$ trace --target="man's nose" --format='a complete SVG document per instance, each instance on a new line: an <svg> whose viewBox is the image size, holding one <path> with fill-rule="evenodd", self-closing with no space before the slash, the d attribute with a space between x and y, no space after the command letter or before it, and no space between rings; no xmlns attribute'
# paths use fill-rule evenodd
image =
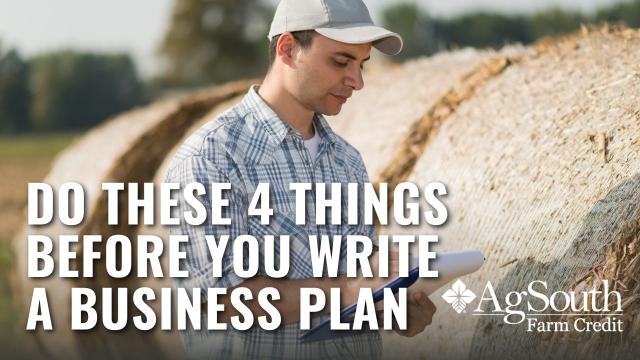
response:
<svg viewBox="0 0 640 360"><path fill-rule="evenodd" d="M345 80L345 86L351 87L352 88L356 91L361 89L364 87L364 83L362 75L362 71L359 66L356 69L351 71L347 76Z"/></svg>

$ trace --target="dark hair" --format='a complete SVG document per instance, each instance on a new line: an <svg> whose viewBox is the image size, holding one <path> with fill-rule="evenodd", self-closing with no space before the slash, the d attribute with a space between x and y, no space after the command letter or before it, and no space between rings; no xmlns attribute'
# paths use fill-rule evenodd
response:
<svg viewBox="0 0 640 360"><path fill-rule="evenodd" d="M316 34L316 30L304 30L300 31L295 31L291 32L291 33L295 39L303 49L310 47L313 39ZM275 35L271 40L269 47L269 66L273 65L276 55L276 49L277 43L281 35Z"/></svg>

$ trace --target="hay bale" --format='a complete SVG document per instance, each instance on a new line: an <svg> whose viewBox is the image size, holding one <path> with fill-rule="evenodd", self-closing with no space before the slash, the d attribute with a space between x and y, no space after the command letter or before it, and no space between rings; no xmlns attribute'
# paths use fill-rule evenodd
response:
<svg viewBox="0 0 640 360"><path fill-rule="evenodd" d="M428 112L449 92L460 85L462 81L487 61L497 57L518 57L529 51L525 47L513 46L504 49L498 53L494 51L480 51L469 48L410 61L403 65L383 71L379 69L373 72L364 74L365 86L361 91L354 92L352 98L344 105L340 114L327 118L333 129L361 152L371 178L377 180L398 151L398 146L408 137L416 133L415 127Z"/></svg>
<svg viewBox="0 0 640 360"><path fill-rule="evenodd" d="M56 242L59 234L100 234L106 237L115 234L134 235L136 230L132 225L108 226L106 218L106 197L101 188L102 182L147 182L152 180L158 167L164 160L169 150L179 141L186 130L217 104L247 91L250 82L242 81L198 92L183 98L164 101L120 115L93 130L72 145L57 158L50 173L43 181L57 189L64 182L75 181L84 185L87 202L86 217L82 225L74 228L65 226L55 221L46 226L28 227L14 240L14 248L17 258L14 279L14 292L23 309L28 309L33 287L47 287L50 310L55 321L66 324L70 323L69 303L70 287L85 286L95 289L120 286L138 287L134 279L116 281L108 278L105 273L96 270L94 279L61 279L54 276L50 279L28 279L26 269L26 234L41 234L50 236ZM128 331L112 333L99 329L87 333L70 331L68 326L58 326L54 332L35 331L36 338L47 358L53 357L78 359L90 354L91 358L136 357L141 354L149 358L170 358L163 354L154 338L137 331ZM126 224L127 211L120 211L120 224ZM126 192L122 193L119 203L126 204Z"/></svg>
<svg viewBox="0 0 640 360"><path fill-rule="evenodd" d="M600 291L605 291L604 280L608 281L607 287L621 292L623 298L621 305L626 318L625 328L629 335L623 338L617 336L609 335L599 338L583 333L559 333L550 335L547 340L547 354L555 354L559 357L565 357L575 355L585 358L602 353L604 348L607 353L611 349L615 349L615 354L636 354L640 346L638 336L640 332L640 280L638 276L640 272L640 219L631 222L622 228L608 246L603 260L595 264L584 277L576 281L570 288L580 291L594 288ZM606 305L601 297L596 299L596 304L600 309ZM571 321L572 315L565 315L558 320ZM590 321L599 321L598 316L585 316ZM581 343L580 349L576 349L570 344Z"/></svg>
<svg viewBox="0 0 640 360"><path fill-rule="evenodd" d="M439 228L410 228L392 227L382 230L387 233L436 233L440 235L439 251L476 247L487 255L487 262L481 271L464 278L464 283L479 296L487 281L491 281L502 300L508 291L524 291L531 280L546 280L551 291L568 290L597 267L624 269L604 272L624 294L626 332L607 335L582 334L581 340L591 337L589 346L559 338L551 342L544 335L526 331L526 325L512 326L502 324L502 317L458 315L439 299L445 289L431 297L441 306L432 326L415 339L404 339L391 335L386 338L386 347L396 355L402 350L407 355L441 358L483 358L579 355L591 358L602 357L631 358L640 351L638 324L637 255L607 252L608 248L637 250L637 239L624 235L637 230L637 222L640 217L640 142L637 137L640 132L640 32L606 27L544 45L542 51L511 66L479 88L474 95L460 104L427 139L425 148L408 178L394 178L422 184L442 180L450 191L445 200L450 212L447 224Z"/></svg>

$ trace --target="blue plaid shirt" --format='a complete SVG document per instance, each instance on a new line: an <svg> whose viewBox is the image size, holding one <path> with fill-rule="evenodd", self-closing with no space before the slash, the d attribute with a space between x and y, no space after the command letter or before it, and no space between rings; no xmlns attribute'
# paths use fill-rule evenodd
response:
<svg viewBox="0 0 640 360"><path fill-rule="evenodd" d="M170 227L170 233L188 235L189 241L184 248L187 254L185 268L189 273L189 278L175 279L174 287L201 288L206 302L206 288L231 288L245 281L232 271L232 240L242 234L250 234L262 241L265 235L290 235L290 264L289 279L313 278L308 244L310 235L342 235L359 234L375 238L375 226L365 225L361 218L358 225L347 225L347 200L343 198L342 221L340 225L316 225L313 191L307 192L307 217L304 225L295 224L295 195L288 185L293 182L323 183L342 183L342 196L346 198L348 182L362 183L370 181L360 154L356 149L334 133L322 115L316 114L312 119L322 141L315 159L311 158L300 134L279 118L257 93L258 86L253 86L240 104L231 108L199 129L181 146L171 163L165 181L184 185L194 182L202 183L208 190L211 183L230 183L229 205L223 212L223 216L231 219L231 226L210 225L210 220L198 227L185 224ZM376 331L365 331L332 340L303 344L298 339L304 332L299 329L299 323L284 325L274 331L262 330L257 324L249 331L236 331L230 325L226 331L206 331L206 314L202 313L202 330L188 330L181 333L189 357L251 358L296 359L321 358L379 358L382 348L380 334ZM268 225L261 225L259 217L247 215L248 206L258 184L263 182L270 183L271 206L274 212ZM223 274L221 278L212 277L212 262L205 240L205 235L229 235L230 240L222 263ZM181 214L191 208L179 197L177 210ZM198 198L207 209L211 208L208 197ZM346 262L342 256L339 273L346 273ZM346 253L346 241L342 241L341 255ZM313 320L316 324L328 317L322 316ZM266 274L261 260L259 274Z"/></svg>

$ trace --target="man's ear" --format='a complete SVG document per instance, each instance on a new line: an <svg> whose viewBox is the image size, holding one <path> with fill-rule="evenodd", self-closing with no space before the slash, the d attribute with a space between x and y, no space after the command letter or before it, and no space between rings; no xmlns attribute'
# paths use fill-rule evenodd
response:
<svg viewBox="0 0 640 360"><path fill-rule="evenodd" d="M290 32L284 32L279 38L276 47L276 56L282 60L282 62L288 65L293 65L294 57L296 53L299 49L299 45L297 41Z"/></svg>

